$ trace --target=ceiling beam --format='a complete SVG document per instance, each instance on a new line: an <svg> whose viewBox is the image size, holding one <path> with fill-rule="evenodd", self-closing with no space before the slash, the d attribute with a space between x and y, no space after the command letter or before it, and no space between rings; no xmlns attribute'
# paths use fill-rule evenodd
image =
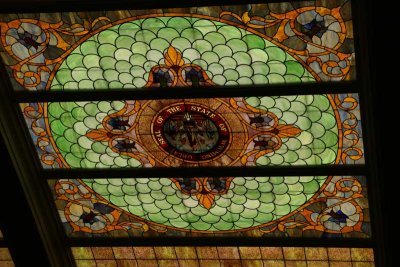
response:
<svg viewBox="0 0 400 267"><path fill-rule="evenodd" d="M2 179L0 199L2 215L0 217L0 227L5 240L0 240L0 247L8 247L11 255L16 266L30 266L34 261L37 266L50 266L44 245L40 237L37 226L19 181L12 164L10 157L4 144L0 135L0 157L1 155L0 166L0 170L7 170L7 179ZM29 250L29 258L27 255Z"/></svg>
<svg viewBox="0 0 400 267"><path fill-rule="evenodd" d="M366 167L363 165L334 165L332 166L293 166L271 167L266 166L248 167L229 167L225 166L217 167L194 167L162 168L120 168L98 169L48 169L42 170L43 177L47 179L78 178L120 178L127 177L131 178L174 177L197 177L200 175L203 177L237 177L278 176L318 176L341 175L345 176L352 175L366 175Z"/></svg>
<svg viewBox="0 0 400 267"><path fill-rule="evenodd" d="M5 71L4 67L0 63L0 132L4 139L5 146L9 153L29 206L28 206L33 215L40 236L43 242L51 266L58 267L69 267L75 265L70 250L64 244L64 231L53 203L53 199L46 183L40 175L40 166L32 157L33 145L25 131L21 130L23 123L20 119L20 111L16 103L12 101L11 89L6 82ZM13 201L22 201L13 198L3 201L7 205L13 206ZM17 188L2 188L3 190L13 192ZM15 238L14 242L24 242L24 238ZM32 249L27 249L19 257L26 257L26 253ZM26 210L19 210L20 214L25 216ZM29 235L29 232L25 232L22 227L21 234ZM40 259L36 263L33 259L31 263L35 262L36 265L45 266L40 264ZM17 218L5 218L11 222ZM0 169L7 171L10 167L5 167ZM16 177L7 177L10 179L16 179ZM24 267L30 265L20 265Z"/></svg>
<svg viewBox="0 0 400 267"><path fill-rule="evenodd" d="M16 100L21 103L25 102L56 102L79 101L104 101L119 100L164 99L189 98L241 97L260 96L308 95L321 94L357 93L358 85L356 81L345 81L341 82L306 83L298 84L282 84L239 86L220 86L160 88L121 89L103 90L82 90L48 91L15 91Z"/></svg>
<svg viewBox="0 0 400 267"><path fill-rule="evenodd" d="M198 0L174 1L141 0L96 0L96 2L91 1L73 0L2 0L0 13L21 13L52 12L94 11L111 10L124 10L147 9L174 8L197 7L205 6L228 5L233 5L232 1ZM274 0L270 1L262 0L254 0L250 1L242 0L235 0L234 5L243 5L251 3L257 4L258 3L266 3L287 2L287 0Z"/></svg>
<svg viewBox="0 0 400 267"><path fill-rule="evenodd" d="M389 101L378 102L378 97L379 89L383 93L383 80L378 90L376 79L377 65L375 54L375 47L378 36L375 26L376 5L369 1L356 0L352 2L354 35L358 38L355 38L355 47L357 62L356 68L360 83L360 101L361 109L362 127L368 176L367 185L369 189L368 196L370 211L372 233L375 236L374 251L376 266L392 266L391 261L391 247L388 241L393 228L389 228L389 218L388 214L392 212L392 205L383 205L384 194L389 194L395 192L387 189L393 190L393 186L383 174L383 153L382 148L384 125L381 117L390 116L388 111ZM383 68L388 63L385 61L379 68ZM385 186L387 191L384 193ZM389 76L386 72L385 75Z"/></svg>
<svg viewBox="0 0 400 267"><path fill-rule="evenodd" d="M303 237L298 238L268 237L259 238L238 236L234 237L220 236L184 238L186 237L173 237L164 236L160 237L145 237L123 238L116 237L108 238L70 238L67 240L67 244L72 247L77 246L90 246L94 247L101 246L175 246L262 246L271 247L275 246L290 247L363 247L368 248L373 247L373 240L368 238L339 238Z"/></svg>

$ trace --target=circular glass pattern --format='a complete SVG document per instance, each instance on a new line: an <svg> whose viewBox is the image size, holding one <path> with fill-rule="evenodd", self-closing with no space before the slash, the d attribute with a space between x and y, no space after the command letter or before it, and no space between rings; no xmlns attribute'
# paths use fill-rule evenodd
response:
<svg viewBox="0 0 400 267"><path fill-rule="evenodd" d="M169 107L178 107L180 100L156 100L140 102L140 109L134 109L134 101L102 101L49 103L47 120L56 148L70 168L148 167L152 165L169 167L190 166L232 166L236 164L265 166L314 165L333 164L340 155L338 129L338 119L335 115L334 101L324 94L302 96L247 97L222 106L218 99L204 101L196 100L191 103L215 112L215 119L199 111L188 111L194 121L203 121L210 124L209 132L216 131L215 137L207 139L208 145L195 149L190 146L180 147L178 141L174 141L166 126L182 116L182 111L168 115L157 125L158 116ZM134 20L115 25L95 34L77 47L61 64L50 85L49 90L135 88L140 88L146 85L153 67L165 64L165 53L171 45L180 53L185 64L194 64L201 67L216 85L243 85L311 81L315 80L305 67L282 48L257 34L222 22L192 17L161 17ZM308 177L259 177L209 178L196 178L189 181L169 178L111 179L87 179L82 181L96 193L116 206L143 220L173 228L206 232L239 230L262 226L289 214L311 199L326 181L326 176ZM259 138L246 142L255 129L262 127L268 130L266 117L249 117L247 113L239 110L247 107L251 110L270 112L276 116L281 134L281 146L265 155L255 158L252 153L263 149L264 145ZM123 127L124 138L115 135L110 143L104 133L103 119L109 115L118 113L132 105L129 119L121 115L114 117L113 125ZM284 137L290 132L283 125L291 125L300 129L301 133L291 138ZM151 161L143 161L127 154L148 155ZM225 135L218 122L229 122L229 130ZM200 188L209 188L210 194L193 194L192 191L203 192ZM200 204L199 196L210 200L211 205ZM120 146L125 153L117 153L109 145ZM187 156L198 157L198 163L182 158ZM98 134L99 139L88 138L89 131ZM227 147L218 148L223 140L229 140ZM174 152L184 155L180 159ZM223 121L217 114L224 117Z"/></svg>
<svg viewBox="0 0 400 267"><path fill-rule="evenodd" d="M217 143L219 138L218 131L213 121L202 115L191 112L180 112L168 118L163 127L163 133L168 143L177 150L191 154L195 154L207 152L213 149Z"/></svg>
<svg viewBox="0 0 400 267"><path fill-rule="evenodd" d="M224 152L228 144L230 136L226 122L217 114L208 108L198 104L193 104L181 103L169 106L159 112L155 117L152 128L153 136L159 146L172 155L181 159L197 161L208 160L214 158Z"/></svg>

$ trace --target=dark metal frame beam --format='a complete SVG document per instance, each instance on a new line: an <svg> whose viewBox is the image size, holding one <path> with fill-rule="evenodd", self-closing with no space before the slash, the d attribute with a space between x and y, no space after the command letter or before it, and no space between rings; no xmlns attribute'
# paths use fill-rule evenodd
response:
<svg viewBox="0 0 400 267"><path fill-rule="evenodd" d="M257 4L258 3L270 3L287 2L287 0L274 0L270 1L262 0L237 0L233 3L228 1L200 0L172 1L142 0L117 0L119 1L111 0L97 0L95 5L91 1L71 0L2 0L2 8L0 13L24 13L47 12L62 12L112 10L127 10L150 9L173 8L183 8L207 6L226 5L232 4L239 5L243 5L251 3Z"/></svg>
<svg viewBox="0 0 400 267"><path fill-rule="evenodd" d="M137 178L168 177L197 177L200 175L206 177L233 177L237 176L241 177L270 176L306 176L313 175L317 176L324 175L341 175L345 176L350 175L367 175L366 168L364 165L356 165L352 166L344 165L332 166L308 166L266 167L262 166L252 167L195 167L163 168L134 168L118 169L114 168L106 169L65 169L43 170L43 177L48 179L77 178L122 178L120 177Z"/></svg>
<svg viewBox="0 0 400 267"><path fill-rule="evenodd" d="M188 238L176 237L162 237L157 238L151 237L120 238L116 237L110 238L69 238L67 242L68 246L122 246L204 246L271 246L294 247L302 247L306 246L313 247L363 247L367 248L373 246L374 240L366 238L364 239L348 238L344 240L335 238L296 238L274 237L257 238L247 237L220 237L216 236L211 238L197 237Z"/></svg>
<svg viewBox="0 0 400 267"><path fill-rule="evenodd" d="M315 83L293 84L260 85L256 86L234 86L227 87L221 86L169 88L152 88L130 89L96 90L95 91L85 90L45 91L16 91L15 95L17 102L56 102L79 101L132 100L139 100L189 98L236 97L265 96L301 95L322 94L358 93L358 82L354 81L345 81L343 82L331 82Z"/></svg>
<svg viewBox="0 0 400 267"><path fill-rule="evenodd" d="M0 170L7 170L7 176L4 175L1 183L2 191L0 195L0 199L2 215L0 217L0 228L5 239L0 240L0 247L7 247L16 266L29 266L33 262L41 266L50 266L49 262L43 242L39 234L34 218L14 169L9 155L1 153ZM8 151L0 135L0 152ZM28 250L30 253L30 257L26 257Z"/></svg>
<svg viewBox="0 0 400 267"><path fill-rule="evenodd" d="M32 156L35 150L23 121L21 121L21 113L17 105L13 100L12 88L9 79L6 77L4 65L0 64L0 131L4 140L5 146L4 150L8 150L17 175L17 177L11 176L10 179L16 179L18 177L27 202L26 206L29 207L34 217L35 225L42 240L51 266L60 267L64 267L74 266L73 258L70 250L65 245L65 235L55 207L53 197L48 189L48 184L42 178L40 174L41 167L37 160L32 160ZM15 238L14 242L15 246L19 246L18 242L22 243L20 239ZM14 230L14 236L18 236L18 231ZM18 258L22 257L27 254L20 253ZM10 198L1 203L10 202ZM12 188L4 188L4 190L12 190ZM24 201L22 197L18 201ZM10 246L10 251L14 250ZM29 224L28 219L25 223ZM22 231L21 233L29 234ZM5 237L8 234L4 233Z"/></svg>
<svg viewBox="0 0 400 267"><path fill-rule="evenodd" d="M390 253L385 244L385 231L389 231L385 227L381 205L382 205L383 191L382 185L384 180L382 171L379 169L382 164L382 152L379 137L380 121L376 99L377 91L377 85L375 77L376 67L373 56L374 36L373 17L367 17L373 15L372 11L375 7L372 2L368 1L364 2L360 0L356 1L352 0L353 21L354 35L356 36L355 43L357 63L356 69L360 84L360 99L364 144L364 148L368 177L367 183L368 191L372 233L375 241L373 245L375 253L375 264L378 266L390 266L388 256Z"/></svg>

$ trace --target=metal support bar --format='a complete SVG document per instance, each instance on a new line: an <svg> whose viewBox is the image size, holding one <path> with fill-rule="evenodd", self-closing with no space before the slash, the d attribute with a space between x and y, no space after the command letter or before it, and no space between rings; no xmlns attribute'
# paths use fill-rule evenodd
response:
<svg viewBox="0 0 400 267"><path fill-rule="evenodd" d="M235 0L234 3L225 1L205 0L168 1L146 0L117 0L119 1L111 0L97 0L94 5L92 1L70 0L2 0L1 9L0 13L23 13L52 12L94 11L103 10L126 10L149 9L174 8L183 8L207 6L225 5L230 4L242 5L249 4L248 0ZM259 0L252 0L250 3L257 4L257 3L280 2L287 2L287 0L275 0L271 1Z"/></svg>
<svg viewBox="0 0 400 267"><path fill-rule="evenodd" d="M304 166L268 167L261 166L253 167L190 167L168 168L134 168L118 169L114 168L106 169L68 169L46 170L41 171L46 179L79 178L116 178L127 177L131 178L160 177L197 177L200 175L203 177L234 177L238 176L242 177L249 176L299 176L303 175L307 176L312 175L318 176L323 175L366 175L366 169L364 165L355 165L351 166L345 165L338 165L334 166Z"/></svg>
<svg viewBox="0 0 400 267"><path fill-rule="evenodd" d="M269 237L263 238L241 237L220 237L216 236L207 238L201 237L186 238L182 237L169 237L165 236L156 238L152 237L118 238L119 237L107 238L70 238L67 240L67 244L72 247L77 246L155 246L263 246L270 247L274 246L291 247L364 247L368 248L373 246L373 240L365 238L366 239L348 238L344 239L332 238L295 238Z"/></svg>
<svg viewBox="0 0 400 267"><path fill-rule="evenodd" d="M50 263L54 266L65 267L74 266L74 262L70 254L70 250L64 246L63 237L63 230L54 206L52 198L47 185L40 175L40 171L41 167L32 160L32 154L34 150L32 142L29 141L26 131L21 130L24 126L20 120L18 115L20 112L11 94L11 90L4 81L6 80L4 67L0 63L0 72L2 76L0 80L0 131L2 135L21 184L33 215L40 235L45 246ZM10 190L8 187L3 190Z"/></svg>
<svg viewBox="0 0 400 267"><path fill-rule="evenodd" d="M312 83L294 84L285 84L249 86L236 86L232 87L218 86L196 87L152 88L130 89L94 90L77 90L55 91L15 91L17 102L55 102L78 101L100 101L123 100L160 99L193 98L231 97L270 96L297 95L325 94L357 93L358 89L357 81L349 81L347 82Z"/></svg>
<svg viewBox="0 0 400 267"><path fill-rule="evenodd" d="M372 3L359 0L352 1L354 36L358 37L355 40L357 64L357 71L360 83L360 102L362 122L362 128L364 140L364 149L368 175L367 185L368 189L372 234L376 239L373 245L375 253L375 264L378 266L390 266L388 257L390 248L385 247L385 232L389 229L385 229L382 208L382 189L384 182L383 172L378 168L382 165L381 147L378 136L380 128L379 125L381 120L378 114L376 95L377 95L377 86L375 78L376 66L371 49L374 43L373 34L373 19L367 15L372 15L372 8L375 8Z"/></svg>

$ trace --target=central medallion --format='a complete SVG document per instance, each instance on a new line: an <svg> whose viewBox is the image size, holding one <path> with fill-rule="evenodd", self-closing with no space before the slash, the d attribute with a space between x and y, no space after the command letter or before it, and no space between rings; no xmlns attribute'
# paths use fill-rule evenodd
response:
<svg viewBox="0 0 400 267"><path fill-rule="evenodd" d="M219 136L217 128L214 122L201 114L190 112L180 112L168 118L163 127L163 132L169 145L180 151L192 154L203 153L212 150L218 142Z"/></svg>
<svg viewBox="0 0 400 267"><path fill-rule="evenodd" d="M161 110L154 118L152 126L152 133L154 138L158 145L162 147L168 153L180 159L192 161L201 161L213 159L225 151L229 143L230 135L226 122L218 115L205 106L193 103L178 103L167 107Z"/></svg>

